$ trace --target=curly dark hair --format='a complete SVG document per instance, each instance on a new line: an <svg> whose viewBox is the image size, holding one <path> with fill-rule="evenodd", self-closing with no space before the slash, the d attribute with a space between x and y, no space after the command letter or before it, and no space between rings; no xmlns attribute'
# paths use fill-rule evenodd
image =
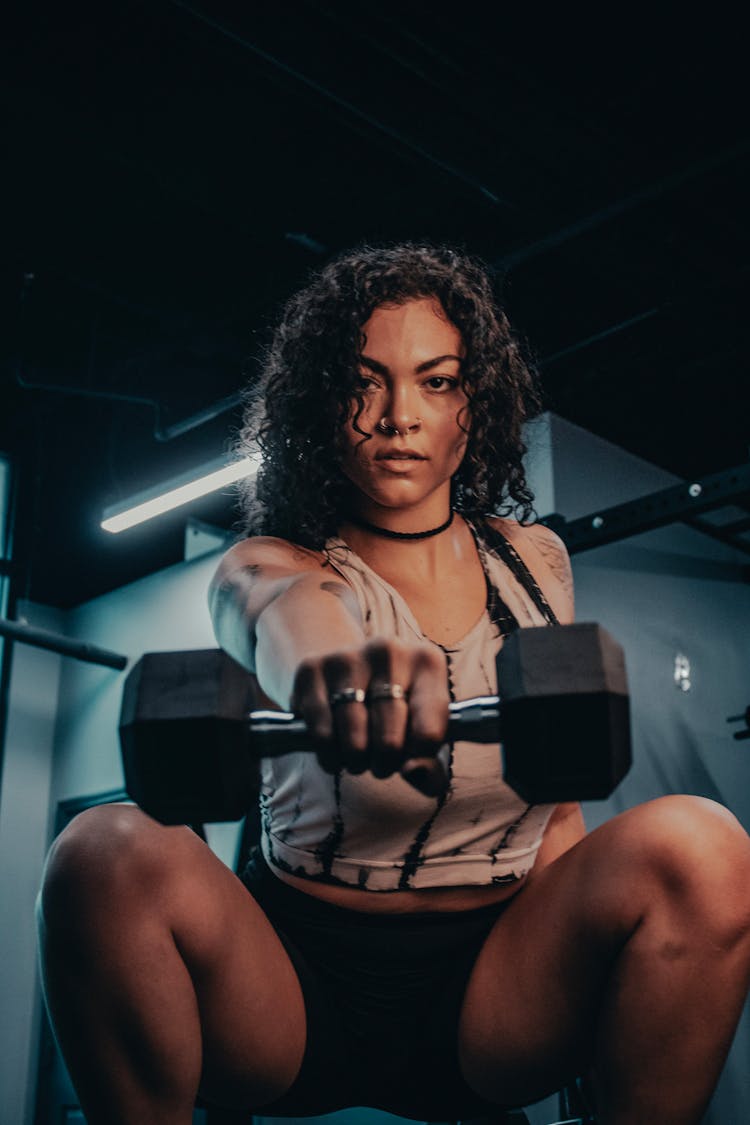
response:
<svg viewBox="0 0 750 1125"><path fill-rule="evenodd" d="M522 461L525 451L522 424L542 409L537 377L494 294L490 271L481 261L449 246L408 242L383 246L362 245L335 258L313 275L308 285L287 301L262 366L261 378L246 391L244 418L236 449L243 455L260 452L263 459L255 480L241 485L244 533L250 535L275 535L319 551L343 520L351 485L339 466L343 422L355 400L358 404L355 427L364 404L361 388L359 358L364 342L362 328L377 306L401 304L412 298L435 297L462 338L466 354L461 366L462 385L469 401L469 434L464 458L452 481L452 506L468 515L513 514L527 523L533 511L533 496L527 484Z"/></svg>

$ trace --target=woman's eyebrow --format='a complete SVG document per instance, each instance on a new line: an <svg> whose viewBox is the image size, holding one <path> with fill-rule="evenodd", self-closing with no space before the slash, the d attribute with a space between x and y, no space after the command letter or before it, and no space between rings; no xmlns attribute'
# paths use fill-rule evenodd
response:
<svg viewBox="0 0 750 1125"><path fill-rule="evenodd" d="M446 354L430 359L419 364L415 369L416 374L420 374L431 369L445 361L453 360L461 364L461 357L453 354ZM371 357L361 354L360 360L363 365L375 373L383 375L389 374L389 370L387 366L380 363Z"/></svg>

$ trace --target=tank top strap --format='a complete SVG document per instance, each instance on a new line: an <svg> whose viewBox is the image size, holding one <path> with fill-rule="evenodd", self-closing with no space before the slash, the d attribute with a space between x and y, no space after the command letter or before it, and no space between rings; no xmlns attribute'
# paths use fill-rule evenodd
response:
<svg viewBox="0 0 750 1125"><path fill-rule="evenodd" d="M486 612L490 621L497 631L497 636L504 638L520 628L518 619L506 603L491 576L487 560L486 543L469 517L464 516L465 521L474 539L484 575L486 590Z"/></svg>
<svg viewBox="0 0 750 1125"><path fill-rule="evenodd" d="M558 625L559 621L536 581L523 560L506 537L484 517L476 518L477 529L487 548L499 558L510 570L548 623Z"/></svg>

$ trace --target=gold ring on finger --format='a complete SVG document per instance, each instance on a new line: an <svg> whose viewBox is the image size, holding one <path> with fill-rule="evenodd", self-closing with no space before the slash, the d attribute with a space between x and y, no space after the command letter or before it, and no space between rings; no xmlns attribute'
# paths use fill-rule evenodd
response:
<svg viewBox="0 0 750 1125"><path fill-rule="evenodd" d="M331 708L344 704L357 703L363 703L366 699L366 695L365 690L361 688L347 687L329 694L329 704Z"/></svg>
<svg viewBox="0 0 750 1125"><path fill-rule="evenodd" d="M408 693L401 684L394 683L383 683L369 687L366 698L368 702L384 700L395 700L408 699Z"/></svg>

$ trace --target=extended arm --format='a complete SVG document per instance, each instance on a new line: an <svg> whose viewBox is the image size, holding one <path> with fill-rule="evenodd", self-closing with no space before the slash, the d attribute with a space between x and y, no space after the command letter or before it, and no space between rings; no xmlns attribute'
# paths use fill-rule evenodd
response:
<svg viewBox="0 0 750 1125"><path fill-rule="evenodd" d="M280 540L258 538L245 541L232 548L224 558L210 587L209 602L216 636L222 648L256 675L264 693L285 710L289 709L295 676L302 661L308 658L364 645L365 639L358 602L350 587L324 570L315 557Z"/></svg>
<svg viewBox="0 0 750 1125"><path fill-rule="evenodd" d="M449 702L444 654L426 642L407 645L392 638L366 639L358 600L349 586L326 571L315 555L276 538L255 538L236 545L223 559L208 595L217 639L224 650L255 675L264 694L283 709L293 711L303 717L323 768L332 773L342 763L354 773L369 767L381 778L399 771L408 782L425 794L434 795L444 784L444 767L435 759L445 739ZM337 708L331 704L332 694L352 688L364 694L372 683L399 685L404 694L365 703L364 698Z"/></svg>

